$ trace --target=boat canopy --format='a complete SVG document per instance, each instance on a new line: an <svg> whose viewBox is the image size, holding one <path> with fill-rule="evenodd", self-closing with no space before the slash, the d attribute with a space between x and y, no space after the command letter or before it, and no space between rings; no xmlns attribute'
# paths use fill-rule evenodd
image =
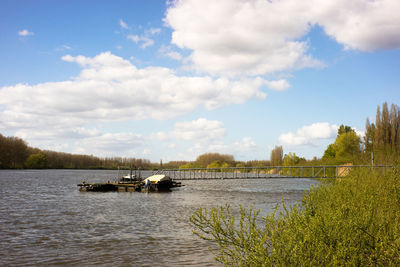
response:
<svg viewBox="0 0 400 267"><path fill-rule="evenodd" d="M169 176L165 175L154 175L152 176L151 176L145 179L144 181L145 183L148 179L151 183L155 184L153 183L158 183L170 180L172 179Z"/></svg>

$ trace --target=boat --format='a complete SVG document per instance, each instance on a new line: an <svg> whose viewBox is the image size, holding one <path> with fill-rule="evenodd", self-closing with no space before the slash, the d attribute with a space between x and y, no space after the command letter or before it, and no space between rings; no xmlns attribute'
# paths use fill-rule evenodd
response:
<svg viewBox="0 0 400 267"><path fill-rule="evenodd" d="M150 192L163 191L167 191L174 187L180 187L182 183L173 181L169 176L161 174L156 174L158 175L153 175L143 180L144 184L142 187L142 192Z"/></svg>
<svg viewBox="0 0 400 267"><path fill-rule="evenodd" d="M127 174L127 175L120 177L119 182L127 183L135 181L140 181L140 177L139 179L136 175L132 174Z"/></svg>

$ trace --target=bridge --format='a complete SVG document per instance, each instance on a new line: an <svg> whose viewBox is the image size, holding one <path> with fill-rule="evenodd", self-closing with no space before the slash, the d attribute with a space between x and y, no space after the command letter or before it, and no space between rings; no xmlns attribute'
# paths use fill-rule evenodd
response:
<svg viewBox="0 0 400 267"><path fill-rule="evenodd" d="M347 176L353 169L370 169L379 170L384 172L394 167L390 165L328 165L326 166L278 166L256 167L238 167L216 168L203 168L181 169L170 169L156 170L152 171L152 174L164 174L170 177L174 180L204 180L227 179L262 179L285 178L338 178Z"/></svg>

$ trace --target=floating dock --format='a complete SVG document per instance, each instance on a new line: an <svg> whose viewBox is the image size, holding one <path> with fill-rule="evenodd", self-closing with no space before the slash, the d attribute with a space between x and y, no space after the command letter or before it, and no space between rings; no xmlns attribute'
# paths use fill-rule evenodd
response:
<svg viewBox="0 0 400 267"><path fill-rule="evenodd" d="M112 191L125 192L168 192L172 188L184 186L179 182L173 181L169 176L163 175L154 175L142 180L130 179L130 181L107 182L105 183L87 183L84 181L78 185L80 191L87 192L108 192Z"/></svg>

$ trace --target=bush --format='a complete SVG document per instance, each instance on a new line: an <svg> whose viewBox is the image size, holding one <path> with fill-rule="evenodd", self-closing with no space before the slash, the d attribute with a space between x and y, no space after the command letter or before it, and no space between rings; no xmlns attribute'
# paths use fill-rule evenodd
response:
<svg viewBox="0 0 400 267"><path fill-rule="evenodd" d="M25 162L25 167L29 169L42 169L47 168L47 161L48 163L47 156L42 152L38 152L40 153L32 154L31 154Z"/></svg>
<svg viewBox="0 0 400 267"><path fill-rule="evenodd" d="M240 219L236 221L229 206L214 208L210 210L200 209L190 219L195 228L194 233L200 237L209 240L218 244L219 250L216 254L216 260L230 266L263 266L267 265L290 266L294 265L321 266L343 265L374 266L400 265L400 182L399 173L395 170L384 174L361 171L354 173L349 177L339 179L312 189L304 196L301 205L296 204L288 208L283 204L283 211L277 214L277 210L266 217L259 217L259 211L240 209Z"/></svg>

